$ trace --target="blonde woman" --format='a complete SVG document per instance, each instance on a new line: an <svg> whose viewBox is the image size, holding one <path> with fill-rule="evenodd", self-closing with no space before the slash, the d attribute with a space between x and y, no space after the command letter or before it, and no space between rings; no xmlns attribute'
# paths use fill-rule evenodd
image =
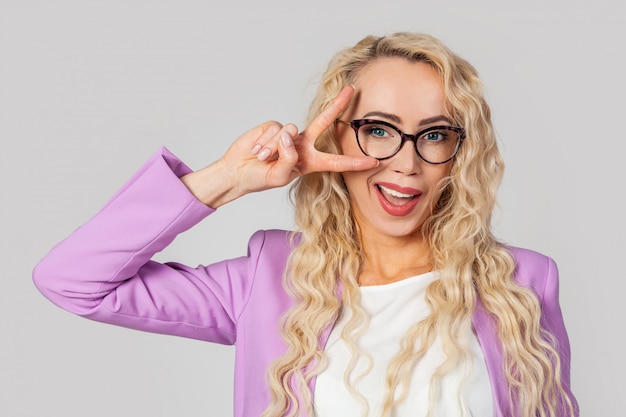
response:
<svg viewBox="0 0 626 417"><path fill-rule="evenodd" d="M310 110L309 126L301 132L292 124L266 123L243 134L216 163L194 172L163 148L118 192L96 216L53 249L33 271L39 291L60 307L91 319L143 330L236 345L234 414L239 417L318 416L479 416L518 417L578 416L578 407L570 389L568 340L558 302L558 274L553 260L535 252L501 245L490 231L490 220L503 167L480 81L473 67L429 35L400 33L382 37L369 37L336 55L329 65ZM288 184L296 179L292 188L298 231L259 231L250 238L248 256L194 269L177 263L160 264L150 259L176 237L223 205L245 194Z"/></svg>

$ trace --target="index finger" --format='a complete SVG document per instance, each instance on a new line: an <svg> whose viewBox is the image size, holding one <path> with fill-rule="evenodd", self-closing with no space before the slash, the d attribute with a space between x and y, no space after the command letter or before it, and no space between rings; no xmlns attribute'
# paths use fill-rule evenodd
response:
<svg viewBox="0 0 626 417"><path fill-rule="evenodd" d="M339 115L346 109L352 98L355 91L354 87L351 85L343 88L327 108L318 115L302 133L311 138L316 138L331 125L332 125Z"/></svg>

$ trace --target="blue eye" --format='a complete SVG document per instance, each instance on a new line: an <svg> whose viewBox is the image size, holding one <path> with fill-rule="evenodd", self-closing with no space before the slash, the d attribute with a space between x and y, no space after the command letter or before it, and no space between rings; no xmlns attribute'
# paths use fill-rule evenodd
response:
<svg viewBox="0 0 626 417"><path fill-rule="evenodd" d="M434 142L438 142L443 141L448 138L447 137L446 133L445 133L441 131L438 131L434 130L436 131L431 131L424 134L422 137L425 141Z"/></svg>
<svg viewBox="0 0 626 417"><path fill-rule="evenodd" d="M446 142L451 139L450 134L454 132L452 132L445 129L439 130L432 130L425 133L419 137L419 142L431 143L435 143Z"/></svg>
<svg viewBox="0 0 626 417"><path fill-rule="evenodd" d="M385 132L386 133L384 129L376 127L377 128L373 128L370 130L370 134L381 137L385 136Z"/></svg>
<svg viewBox="0 0 626 417"><path fill-rule="evenodd" d="M364 126L365 130L365 132L364 132L367 137L371 137L376 139L381 138L389 138L394 136L383 127L374 125L375 126Z"/></svg>

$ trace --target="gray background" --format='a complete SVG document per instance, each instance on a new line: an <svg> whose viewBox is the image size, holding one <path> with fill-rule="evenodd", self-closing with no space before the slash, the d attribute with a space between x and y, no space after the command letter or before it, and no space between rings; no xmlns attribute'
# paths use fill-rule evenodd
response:
<svg viewBox="0 0 626 417"><path fill-rule="evenodd" d="M499 2L315 2L304 6L285 1L211 6L209 1L0 1L0 207L2 282L0 293L0 416L231 416L233 348L121 329L84 320L56 308L37 293L29 278L33 267L49 248L89 218L160 145L165 145L195 169L217 158L240 132L268 119L301 124L320 75L332 53L370 33L378 35L400 30L432 33L473 63L482 75L507 166L494 223L498 236L510 244L532 248L556 258L561 270L561 301L573 348L572 383L585 416L622 416L625 366L623 351L626 284L623 269L625 220L623 157L625 13L623 3L526 1L512 6ZM196 265L243 254L250 234L258 228L292 227L291 209L283 189L248 196L229 205L184 235L158 257Z"/></svg>

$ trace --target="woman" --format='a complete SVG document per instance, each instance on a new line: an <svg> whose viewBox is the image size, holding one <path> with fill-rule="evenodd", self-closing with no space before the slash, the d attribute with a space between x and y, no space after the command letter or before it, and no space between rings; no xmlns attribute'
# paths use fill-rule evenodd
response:
<svg viewBox="0 0 626 417"><path fill-rule="evenodd" d="M558 278L554 261L535 252L503 246L491 235L490 220L503 167L480 82L473 67L431 36L401 33L379 38L368 37L332 59L310 110L309 125L302 133L292 124L265 123L239 137L220 160L194 173L164 148L152 158L95 217L54 248L33 272L37 287L53 302L70 311L92 319L138 329L236 345L235 416L443 415L448 416L576 416L579 410L569 387L569 345L558 302ZM260 231L251 237L248 256L199 268L153 262L149 259L184 231L223 205L245 194L287 184L297 177L293 188L298 232Z"/></svg>

